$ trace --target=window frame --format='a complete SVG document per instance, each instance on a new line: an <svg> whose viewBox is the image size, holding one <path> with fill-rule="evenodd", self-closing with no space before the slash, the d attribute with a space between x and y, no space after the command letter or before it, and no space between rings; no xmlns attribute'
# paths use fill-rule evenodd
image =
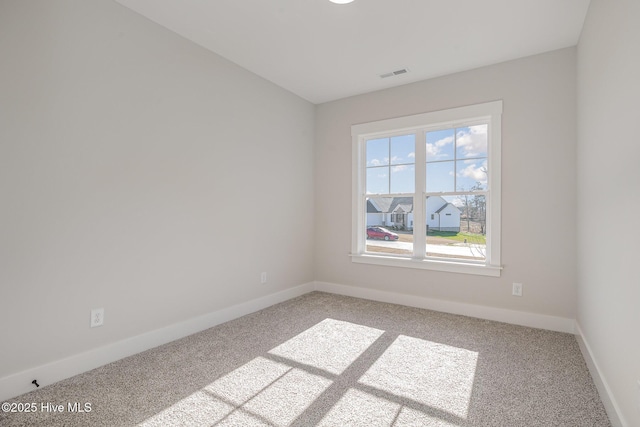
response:
<svg viewBox="0 0 640 427"><path fill-rule="evenodd" d="M500 100L484 103L359 124L351 126L352 144L352 237L351 262L398 267L413 268L499 277L502 269L501 260L501 129L503 102ZM388 197L386 194L374 195L366 195L366 143L368 139L394 136L400 134L415 133L416 143L415 171L418 183L426 178L426 147L425 132L433 129L463 127L477 122L488 123L488 137L487 158L489 165L487 190L482 192L486 198L486 229L487 255L485 261L433 259L425 257L424 249L414 247L414 257L401 257L391 254L366 252L366 196ZM414 236L426 236L425 199L428 194L424 184L415 188L414 195ZM414 244L422 245L422 241L419 237Z"/></svg>

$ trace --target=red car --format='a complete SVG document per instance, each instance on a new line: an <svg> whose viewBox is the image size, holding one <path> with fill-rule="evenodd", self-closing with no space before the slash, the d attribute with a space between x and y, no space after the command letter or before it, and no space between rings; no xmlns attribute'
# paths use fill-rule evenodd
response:
<svg viewBox="0 0 640 427"><path fill-rule="evenodd" d="M388 241L391 240L398 240L399 235L390 231L385 228L377 226L367 227L367 239L383 239Z"/></svg>

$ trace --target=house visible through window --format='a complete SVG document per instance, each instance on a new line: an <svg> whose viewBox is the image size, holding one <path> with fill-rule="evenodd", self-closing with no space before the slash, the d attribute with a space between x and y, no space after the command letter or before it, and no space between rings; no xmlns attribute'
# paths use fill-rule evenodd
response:
<svg viewBox="0 0 640 427"><path fill-rule="evenodd" d="M353 180L354 190L352 260L357 262L422 268L497 276L500 272L500 161L502 101L488 103L352 126L354 149ZM385 235L366 231L373 227L383 228Z"/></svg>

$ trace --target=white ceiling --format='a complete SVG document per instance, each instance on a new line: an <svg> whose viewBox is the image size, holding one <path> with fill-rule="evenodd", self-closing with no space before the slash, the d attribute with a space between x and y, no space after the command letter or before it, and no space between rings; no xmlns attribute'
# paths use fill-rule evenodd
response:
<svg viewBox="0 0 640 427"><path fill-rule="evenodd" d="M316 104L367 92L417 81L575 45L578 41L590 0L355 0L352 4L338 5L325 0L115 0L123 5L272 82ZM407 74L381 79L379 75L403 68L411 70Z"/></svg>

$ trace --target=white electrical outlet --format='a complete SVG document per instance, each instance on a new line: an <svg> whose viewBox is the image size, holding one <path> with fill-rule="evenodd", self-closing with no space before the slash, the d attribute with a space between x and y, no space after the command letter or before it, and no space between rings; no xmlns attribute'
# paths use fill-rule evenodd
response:
<svg viewBox="0 0 640 427"><path fill-rule="evenodd" d="M521 283L513 283L512 291L512 295L515 296L522 297L523 293L523 284Z"/></svg>
<svg viewBox="0 0 640 427"><path fill-rule="evenodd" d="M95 309L91 310L91 314L90 325L91 328L101 326L104 324L104 308L98 308L100 309Z"/></svg>
<svg viewBox="0 0 640 427"><path fill-rule="evenodd" d="M267 283L267 272L262 272L261 275L261 284L263 284Z"/></svg>

